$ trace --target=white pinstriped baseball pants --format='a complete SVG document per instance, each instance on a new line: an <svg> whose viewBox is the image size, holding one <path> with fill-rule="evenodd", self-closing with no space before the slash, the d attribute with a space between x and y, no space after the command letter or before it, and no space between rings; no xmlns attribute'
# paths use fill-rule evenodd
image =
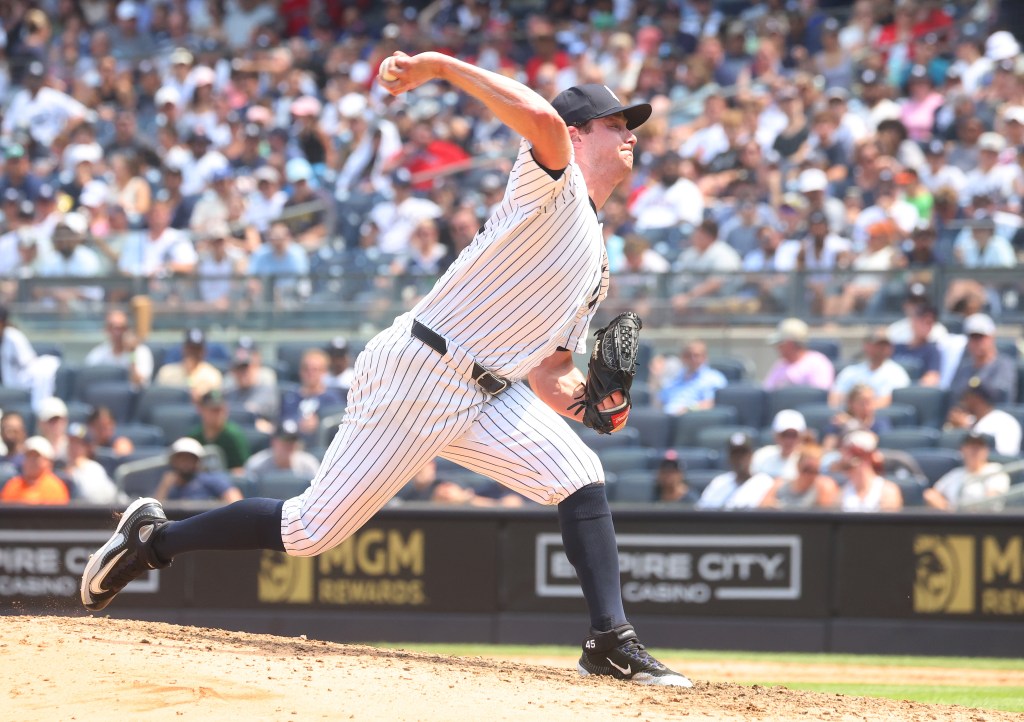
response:
<svg viewBox="0 0 1024 722"><path fill-rule="evenodd" d="M520 381L495 398L483 392L469 374L473 361L452 347L444 357L410 335L411 317L406 314L369 343L356 362L347 413L310 486L301 495L285 501L282 516L282 537L287 553L294 556L315 556L343 542L385 505L424 464L438 455L491 478L530 499L545 504L556 504L581 487L606 479L600 461L559 416Z"/></svg>

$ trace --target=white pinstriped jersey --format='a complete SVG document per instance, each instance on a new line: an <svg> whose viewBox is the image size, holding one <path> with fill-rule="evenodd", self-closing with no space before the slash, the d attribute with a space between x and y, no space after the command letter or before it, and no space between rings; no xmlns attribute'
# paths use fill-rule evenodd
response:
<svg viewBox="0 0 1024 722"><path fill-rule="evenodd" d="M559 347L584 353L589 322L608 289L608 265L601 229L582 174L574 158L557 180L534 160L529 141L523 140L501 204L472 242L413 310L412 316L441 335L486 368L514 381L521 379Z"/></svg>

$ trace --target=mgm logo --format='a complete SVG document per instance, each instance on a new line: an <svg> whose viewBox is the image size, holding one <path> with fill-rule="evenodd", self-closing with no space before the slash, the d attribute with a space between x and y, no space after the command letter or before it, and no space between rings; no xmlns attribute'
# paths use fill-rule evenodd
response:
<svg viewBox="0 0 1024 722"><path fill-rule="evenodd" d="M969 614L975 612L975 540L973 536L957 535L917 535L914 540L914 552L916 563L913 591L913 609L915 613L930 614Z"/></svg>

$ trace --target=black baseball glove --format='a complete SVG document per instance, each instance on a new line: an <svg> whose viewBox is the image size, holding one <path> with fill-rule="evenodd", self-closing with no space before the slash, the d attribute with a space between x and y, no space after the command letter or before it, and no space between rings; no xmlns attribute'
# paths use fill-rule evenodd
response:
<svg viewBox="0 0 1024 722"><path fill-rule="evenodd" d="M643 323L636 313L626 312L616 317L606 326L595 333L597 339L588 366L587 380L579 400L567 408L577 416L582 409L582 423L600 433L610 434L622 428L627 421L631 405L630 390L635 374L639 343L639 333ZM616 391L621 392L623 401L611 408L601 410L599 405Z"/></svg>

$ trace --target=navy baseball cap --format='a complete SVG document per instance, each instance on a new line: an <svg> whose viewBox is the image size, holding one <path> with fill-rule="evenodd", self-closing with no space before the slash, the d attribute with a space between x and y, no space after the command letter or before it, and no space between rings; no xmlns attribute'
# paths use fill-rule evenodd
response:
<svg viewBox="0 0 1024 722"><path fill-rule="evenodd" d="M632 130L643 124L652 114L652 105L645 103L624 106L616 95L605 85L593 83L570 87L557 95L551 103L567 126L580 126L594 119L607 117L622 112L626 119L627 129Z"/></svg>

